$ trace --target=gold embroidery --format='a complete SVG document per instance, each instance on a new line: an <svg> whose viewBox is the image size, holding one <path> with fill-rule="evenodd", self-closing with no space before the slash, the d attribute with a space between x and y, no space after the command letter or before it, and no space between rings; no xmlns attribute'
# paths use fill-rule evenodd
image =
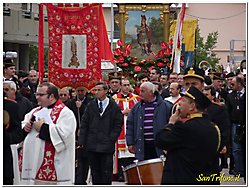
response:
<svg viewBox="0 0 249 188"><path fill-rule="evenodd" d="M216 128L218 135L218 139L217 152L219 150L221 142L221 134L218 126L216 125L213 126Z"/></svg>
<svg viewBox="0 0 249 188"><path fill-rule="evenodd" d="M114 100L125 101L129 102L137 98L139 96L137 95L132 96L134 97L128 98L130 97L126 98L121 98L113 97Z"/></svg>
<svg viewBox="0 0 249 188"><path fill-rule="evenodd" d="M203 117L203 114L201 113L195 113L193 114L189 114L187 118L188 118L188 120L199 117Z"/></svg>

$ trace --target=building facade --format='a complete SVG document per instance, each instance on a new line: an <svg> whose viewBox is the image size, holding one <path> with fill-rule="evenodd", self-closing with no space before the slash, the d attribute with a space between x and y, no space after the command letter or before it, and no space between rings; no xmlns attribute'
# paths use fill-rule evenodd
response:
<svg viewBox="0 0 249 188"><path fill-rule="evenodd" d="M246 49L246 7L246 3L188 3L187 5L185 19L198 19L201 35L205 40L209 33L218 31L218 42L214 50L220 59L220 63L227 67L230 63L234 63L237 67L240 60L245 59ZM29 55L29 47L31 44L38 45L39 12L39 5L35 3L3 3L3 42L4 44L3 51L15 51L19 54L16 63L17 70L29 70L30 66ZM114 23L110 3L104 3L103 7L108 35L111 38L111 31L114 30L113 37L115 42L119 38L118 27ZM45 7L44 9L45 21L44 23L45 45L48 46L47 18ZM178 3L176 7L173 3L171 7L175 12L179 12L181 6ZM118 6L113 3L113 11L114 13L118 11Z"/></svg>

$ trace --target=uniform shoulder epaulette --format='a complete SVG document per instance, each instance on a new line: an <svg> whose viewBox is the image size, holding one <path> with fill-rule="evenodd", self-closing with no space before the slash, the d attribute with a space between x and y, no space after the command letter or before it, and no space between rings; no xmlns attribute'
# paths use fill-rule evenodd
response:
<svg viewBox="0 0 249 188"><path fill-rule="evenodd" d="M17 103L15 100L5 97L4 99L10 101Z"/></svg>

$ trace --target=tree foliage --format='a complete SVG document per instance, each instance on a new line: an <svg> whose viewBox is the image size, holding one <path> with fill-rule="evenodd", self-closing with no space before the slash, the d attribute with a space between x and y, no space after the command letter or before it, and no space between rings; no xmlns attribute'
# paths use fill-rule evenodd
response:
<svg viewBox="0 0 249 188"><path fill-rule="evenodd" d="M33 69L38 70L38 47L34 45L30 45L29 48L29 66L35 68ZM48 69L48 48L44 48L44 69L46 73Z"/></svg>
<svg viewBox="0 0 249 188"><path fill-rule="evenodd" d="M201 28L197 27L196 38L196 50L195 52L196 54L194 58L194 60L198 66L200 62L204 60L205 61L209 62L213 69L214 68L218 69L216 68L218 67L220 58L217 58L216 54L214 51L215 48L217 43L218 37L218 31L214 32L208 34L206 41L204 41L204 39L200 34L200 29Z"/></svg>
<svg viewBox="0 0 249 188"><path fill-rule="evenodd" d="M152 17L150 21L149 26L151 28L152 32L153 39L152 39L154 44L156 44L160 45L160 43L164 41L163 28L163 24L160 18L156 19L157 18Z"/></svg>

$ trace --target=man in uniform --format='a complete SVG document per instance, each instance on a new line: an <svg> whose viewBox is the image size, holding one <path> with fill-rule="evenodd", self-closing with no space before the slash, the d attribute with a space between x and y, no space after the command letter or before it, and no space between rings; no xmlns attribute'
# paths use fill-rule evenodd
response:
<svg viewBox="0 0 249 188"><path fill-rule="evenodd" d="M219 151L219 154L224 154L228 151L227 150L225 147L226 144L229 139L229 124L225 123L227 122L227 119L224 118L227 118L226 111L222 110L221 112L219 109L215 109L219 106L214 106L215 110L213 111L219 112L219 117L224 117L222 118L217 118L216 114L212 111L213 106L212 105L208 107L208 118L209 118L211 122L216 123L219 128L221 132L221 143ZM185 70L184 79L184 86L186 91L190 86L194 86L201 91L203 91L204 87L205 78L205 74L204 70L200 69L196 67L190 67ZM215 168L218 174L220 170L219 167L219 158L217 158L217 163Z"/></svg>
<svg viewBox="0 0 249 188"><path fill-rule="evenodd" d="M176 111L170 118L169 122L156 136L155 142L157 147L167 151L167 157L164 168L162 184L214 184L213 180L208 181L203 178L206 177L211 177L214 172L213 169L213 165L216 161L218 151L220 142L220 134L217 126L212 125L207 116L203 113L210 104L211 102L202 92L192 85L185 93L182 93L183 97L179 104L179 108Z"/></svg>
<svg viewBox="0 0 249 188"><path fill-rule="evenodd" d="M214 100L215 96L215 90L213 86L205 86L203 92L209 99L212 103L211 104L207 109L207 112L210 120L219 126L220 130L222 130L223 131L221 135L221 147L222 149L220 154L221 162L220 166L220 170L222 170L222 168L228 168L227 159L227 154L229 142L229 129L230 125L227 107L224 104L215 102ZM231 164L231 156L230 158L230 166Z"/></svg>
<svg viewBox="0 0 249 188"><path fill-rule="evenodd" d="M17 76L15 74L16 69L15 68L15 64L12 59L6 58L4 58L3 63L3 81L12 81L16 84L17 88L18 91L20 88Z"/></svg>
<svg viewBox="0 0 249 188"><path fill-rule="evenodd" d="M227 92L223 87L223 82L225 79L225 74L224 74L220 72L215 72L212 74L213 80L213 85L216 91L215 100L216 102L221 103L219 102L225 103L227 96Z"/></svg>

